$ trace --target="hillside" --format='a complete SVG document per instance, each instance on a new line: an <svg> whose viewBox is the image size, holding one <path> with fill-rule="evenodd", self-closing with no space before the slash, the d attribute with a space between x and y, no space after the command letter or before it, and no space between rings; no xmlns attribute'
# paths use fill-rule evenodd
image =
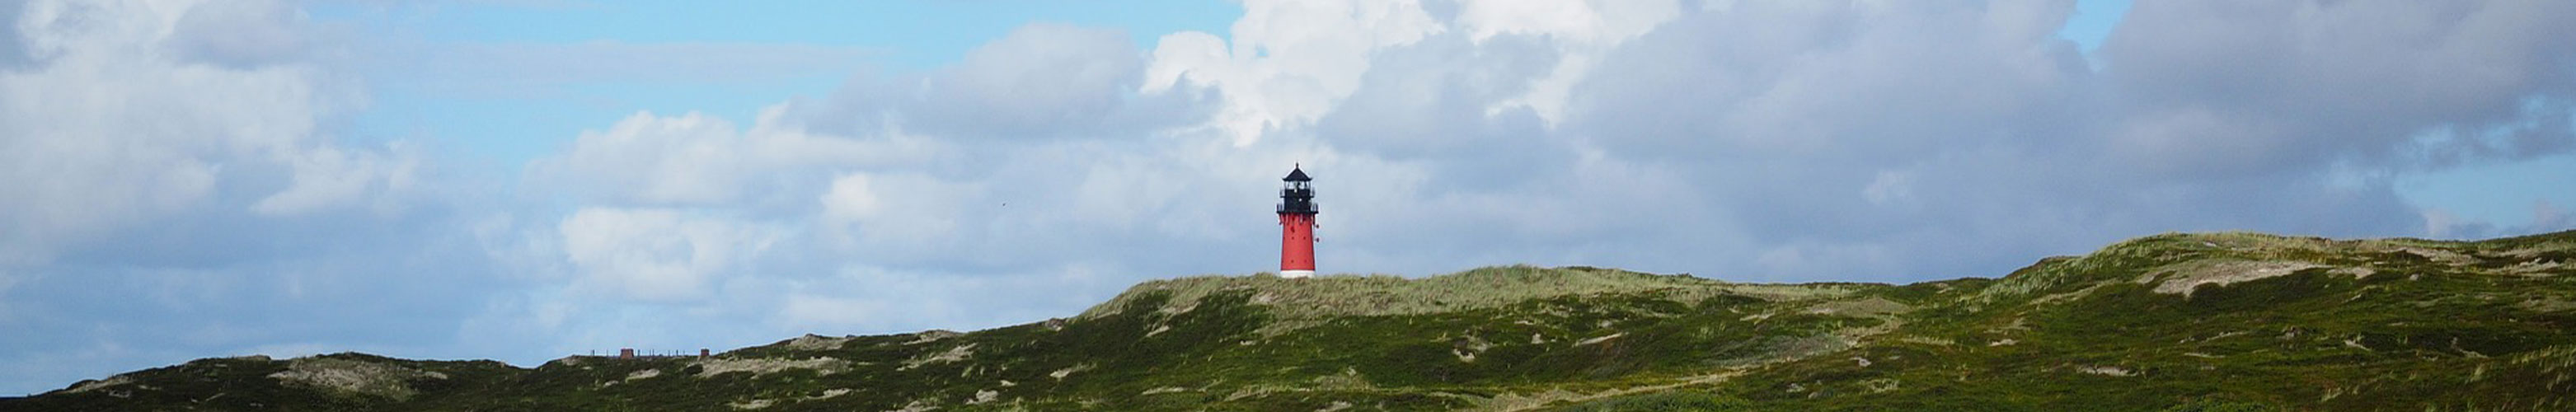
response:
<svg viewBox="0 0 2576 412"><path fill-rule="evenodd" d="M1289 280L1271 276L1195 277L1146 282L1075 317L974 332L832 337L810 335L700 358L562 358L528 370L494 362L409 361L353 353L293 359L219 358L117 375L26 398L0 400L0 410L1213 410L2149 410L2576 410L2576 323L2576 232L2470 242L2399 239L2340 241L2241 233L2159 235L2121 242L2084 256L2047 258L2005 276L1894 285L1849 283L1750 284L1592 268L1491 267L1420 279L1344 276Z"/></svg>

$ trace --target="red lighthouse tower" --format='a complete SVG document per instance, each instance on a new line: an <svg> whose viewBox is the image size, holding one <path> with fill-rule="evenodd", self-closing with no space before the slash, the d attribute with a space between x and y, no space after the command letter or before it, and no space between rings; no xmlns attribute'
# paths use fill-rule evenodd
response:
<svg viewBox="0 0 2576 412"><path fill-rule="evenodd" d="M1302 168L1292 168L1292 172L1283 178L1282 201L1277 207L1277 214L1283 230L1283 247L1281 257L1280 276L1288 278L1301 278L1313 275L1316 267L1313 252L1315 218L1319 211L1313 201L1314 191L1310 185L1312 179L1302 172Z"/></svg>

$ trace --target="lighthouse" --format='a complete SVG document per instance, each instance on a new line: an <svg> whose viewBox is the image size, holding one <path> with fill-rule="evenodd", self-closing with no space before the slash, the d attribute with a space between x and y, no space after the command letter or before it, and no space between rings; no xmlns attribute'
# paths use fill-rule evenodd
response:
<svg viewBox="0 0 2576 412"><path fill-rule="evenodd" d="M1283 233L1280 276L1288 278L1302 278L1312 276L1316 268L1313 252L1315 218L1319 211L1313 201L1314 191L1310 185L1311 179L1299 168L1292 167L1292 172L1283 179L1283 187L1280 192L1281 201L1277 206L1277 214Z"/></svg>

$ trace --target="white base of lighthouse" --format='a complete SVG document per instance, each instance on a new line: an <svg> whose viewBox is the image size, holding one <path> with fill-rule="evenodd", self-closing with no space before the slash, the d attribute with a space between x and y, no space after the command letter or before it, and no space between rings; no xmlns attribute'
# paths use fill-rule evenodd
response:
<svg viewBox="0 0 2576 412"><path fill-rule="evenodd" d="M1279 273L1279 275L1284 278L1306 278L1314 275L1314 271L1310 270L1284 270Z"/></svg>

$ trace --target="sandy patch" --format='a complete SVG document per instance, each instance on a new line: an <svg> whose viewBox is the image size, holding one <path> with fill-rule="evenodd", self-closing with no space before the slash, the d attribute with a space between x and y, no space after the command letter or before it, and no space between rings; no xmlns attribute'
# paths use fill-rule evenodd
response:
<svg viewBox="0 0 2576 412"><path fill-rule="evenodd" d="M2122 377L2127 377L2136 376L2137 372L2126 368L2115 366L2098 366L2080 365L2075 367L2076 371L2082 373L2107 376Z"/></svg>
<svg viewBox="0 0 2576 412"><path fill-rule="evenodd" d="M2444 250L2402 246L2393 248L2401 252L2412 254L2437 262L2452 265L2465 265L2477 263L2477 259L2461 253Z"/></svg>
<svg viewBox="0 0 2576 412"><path fill-rule="evenodd" d="M1094 366L1090 364L1082 364L1057 370L1049 373L1049 376L1057 380L1061 380L1075 373L1090 369Z"/></svg>
<svg viewBox="0 0 2576 412"><path fill-rule="evenodd" d="M2526 310L2538 312L2556 312L2576 310L2576 301L2572 301L2554 297L2545 297L2526 300L2515 305Z"/></svg>
<svg viewBox="0 0 2576 412"><path fill-rule="evenodd" d="M417 391L407 385L407 381L421 379L446 379L448 375L405 367L360 361L326 358L299 358L292 361L288 370L270 374L269 377L289 384L383 397L399 400L408 399Z"/></svg>
<svg viewBox="0 0 2576 412"><path fill-rule="evenodd" d="M792 349L810 351L815 350L838 349L853 337L842 337L836 338L807 334L788 341L786 346Z"/></svg>
<svg viewBox="0 0 2576 412"><path fill-rule="evenodd" d="M108 387L130 383L133 379L125 375L116 375L104 380L82 382L64 391L64 393L82 393Z"/></svg>
<svg viewBox="0 0 2576 412"><path fill-rule="evenodd" d="M2568 266L2564 261L2546 261L2535 259L2502 268L2505 273L2520 275L2540 275L2534 277L2544 277L2555 272L2567 272Z"/></svg>
<svg viewBox="0 0 2576 412"><path fill-rule="evenodd" d="M1625 332L1620 332L1609 335L1584 339L1575 343L1575 346L1583 346L1601 343L1613 339L1619 338L1624 336Z"/></svg>
<svg viewBox="0 0 2576 412"><path fill-rule="evenodd" d="M914 345L933 342L962 335L962 333L947 330L937 329L916 333L914 340L904 343L907 345Z"/></svg>
<svg viewBox="0 0 2576 412"><path fill-rule="evenodd" d="M827 375L847 370L852 363L845 360L828 357L817 357L802 360L756 358L752 359L714 358L695 361L691 364L701 367L702 371L695 376L703 378L733 372L749 372L757 376L797 369L815 370L820 375Z"/></svg>
<svg viewBox="0 0 2576 412"><path fill-rule="evenodd" d="M972 355L976 343L969 343L952 347L945 351L934 354L929 354L906 361L905 365L897 370L907 370L931 364L953 362L964 360Z"/></svg>
<svg viewBox="0 0 2576 412"><path fill-rule="evenodd" d="M2286 275L2302 270L2327 266L2307 262L2287 261L2219 261L2186 263L2167 269L2170 273L2153 291L2159 293L2190 295L2193 290L2203 284L2224 285Z"/></svg>

